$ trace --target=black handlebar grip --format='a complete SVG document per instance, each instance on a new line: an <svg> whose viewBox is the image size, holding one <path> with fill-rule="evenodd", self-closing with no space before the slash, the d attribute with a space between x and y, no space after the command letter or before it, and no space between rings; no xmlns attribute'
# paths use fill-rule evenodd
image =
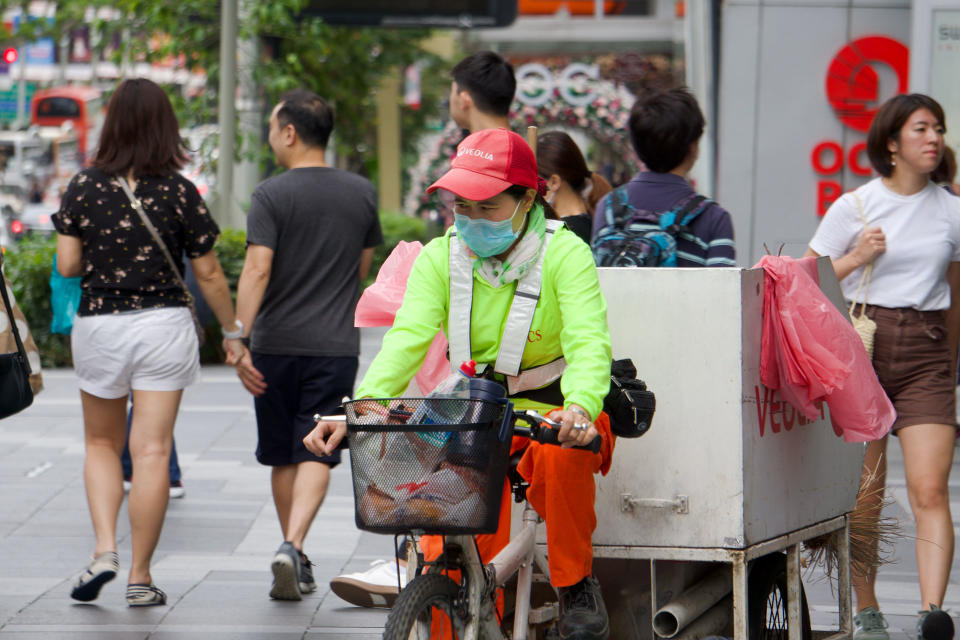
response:
<svg viewBox="0 0 960 640"><path fill-rule="evenodd" d="M559 430L544 426L539 429L536 439L538 442L546 444L559 445L561 444L558 439ZM602 443L602 437L599 433L591 442L582 446L578 445L571 448L593 451L593 453L599 453Z"/></svg>

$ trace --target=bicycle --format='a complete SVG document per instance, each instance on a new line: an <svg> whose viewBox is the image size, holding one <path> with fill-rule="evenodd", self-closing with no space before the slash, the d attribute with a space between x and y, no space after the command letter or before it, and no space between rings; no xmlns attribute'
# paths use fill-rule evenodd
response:
<svg viewBox="0 0 960 640"><path fill-rule="evenodd" d="M546 557L536 548L536 530L541 518L526 501L520 531L489 564L482 563L473 536L479 533L491 533L497 529L503 483L507 473L511 437L516 434L544 444L559 444L555 424L534 411L514 411L510 400L405 398L386 400L363 399L345 403L358 528L381 533L421 535L427 533L444 535L443 553L428 563L414 546L407 565L412 579L401 592L388 617L383 636L384 640L427 640L435 624L443 629L445 636L467 640L528 639L534 564L549 579ZM497 610L496 593L516 574L518 582L512 634L504 635ZM512 493L517 501L525 501L525 484L516 476L511 478ZM556 604L541 610L536 623L549 622L558 615ZM448 418L419 425L417 417L432 413ZM473 489L469 496L460 493L456 475ZM601 442L599 436L583 448L598 452ZM452 570L461 572L459 583L445 573ZM452 415L461 417L455 423L448 417Z"/></svg>

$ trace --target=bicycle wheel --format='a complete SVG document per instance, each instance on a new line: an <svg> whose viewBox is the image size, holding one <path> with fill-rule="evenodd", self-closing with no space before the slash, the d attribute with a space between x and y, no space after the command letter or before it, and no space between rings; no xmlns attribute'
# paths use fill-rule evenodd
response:
<svg viewBox="0 0 960 640"><path fill-rule="evenodd" d="M455 602L459 592L459 585L449 577L439 574L427 574L418 576L401 591L388 617L382 640L429 640L431 636L431 628L439 632L433 638L458 639L462 637L465 624L456 611Z"/></svg>
<svg viewBox="0 0 960 640"><path fill-rule="evenodd" d="M788 640L788 595L786 557L783 553L774 553L760 558L752 563L748 583L748 635L751 640ZM812 635L806 596L801 582L800 594L801 636L804 640L810 640Z"/></svg>

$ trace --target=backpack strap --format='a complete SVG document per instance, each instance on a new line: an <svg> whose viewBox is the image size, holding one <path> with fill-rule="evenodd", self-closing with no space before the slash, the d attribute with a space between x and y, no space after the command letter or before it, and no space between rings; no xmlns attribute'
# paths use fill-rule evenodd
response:
<svg viewBox="0 0 960 640"><path fill-rule="evenodd" d="M689 225L713 203L713 201L699 194L695 194L687 199L679 210L675 209L668 213L673 214L672 221L663 226L664 230L675 237L684 239L695 243L706 249L707 245L689 229Z"/></svg>
<svg viewBox="0 0 960 640"><path fill-rule="evenodd" d="M615 189L607 196L604 209L606 224L609 227L620 227L624 224L629 205L629 200L626 185L624 185Z"/></svg>

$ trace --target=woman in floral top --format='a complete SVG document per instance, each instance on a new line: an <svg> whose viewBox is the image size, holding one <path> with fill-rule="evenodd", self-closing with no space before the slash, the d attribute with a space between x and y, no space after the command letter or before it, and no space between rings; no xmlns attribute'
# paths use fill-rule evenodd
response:
<svg viewBox="0 0 960 640"><path fill-rule="evenodd" d="M102 585L115 577L119 568L116 543L116 523L123 496L120 456L126 441L126 404L132 392L134 407L129 443L136 474L128 497L133 554L126 597L129 606L164 605L167 596L151 582L150 563L161 530L168 499L168 465L174 425L183 388L195 380L199 372L198 344L185 290L119 183L125 178L172 256L188 256L203 294L227 334L241 335L226 279L212 249L219 232L195 186L178 173L187 159L173 108L161 87L146 79L133 79L120 83L110 100L101 137L91 167L75 175L63 197L60 211L53 216L58 235L58 271L66 277L82 276L82 297L72 335L72 353L81 394L86 450L84 473L87 496L96 538L93 560L74 585L71 597L85 602L96 598ZM228 348L240 348L238 341L227 341ZM184 264L175 265L182 275Z"/></svg>

